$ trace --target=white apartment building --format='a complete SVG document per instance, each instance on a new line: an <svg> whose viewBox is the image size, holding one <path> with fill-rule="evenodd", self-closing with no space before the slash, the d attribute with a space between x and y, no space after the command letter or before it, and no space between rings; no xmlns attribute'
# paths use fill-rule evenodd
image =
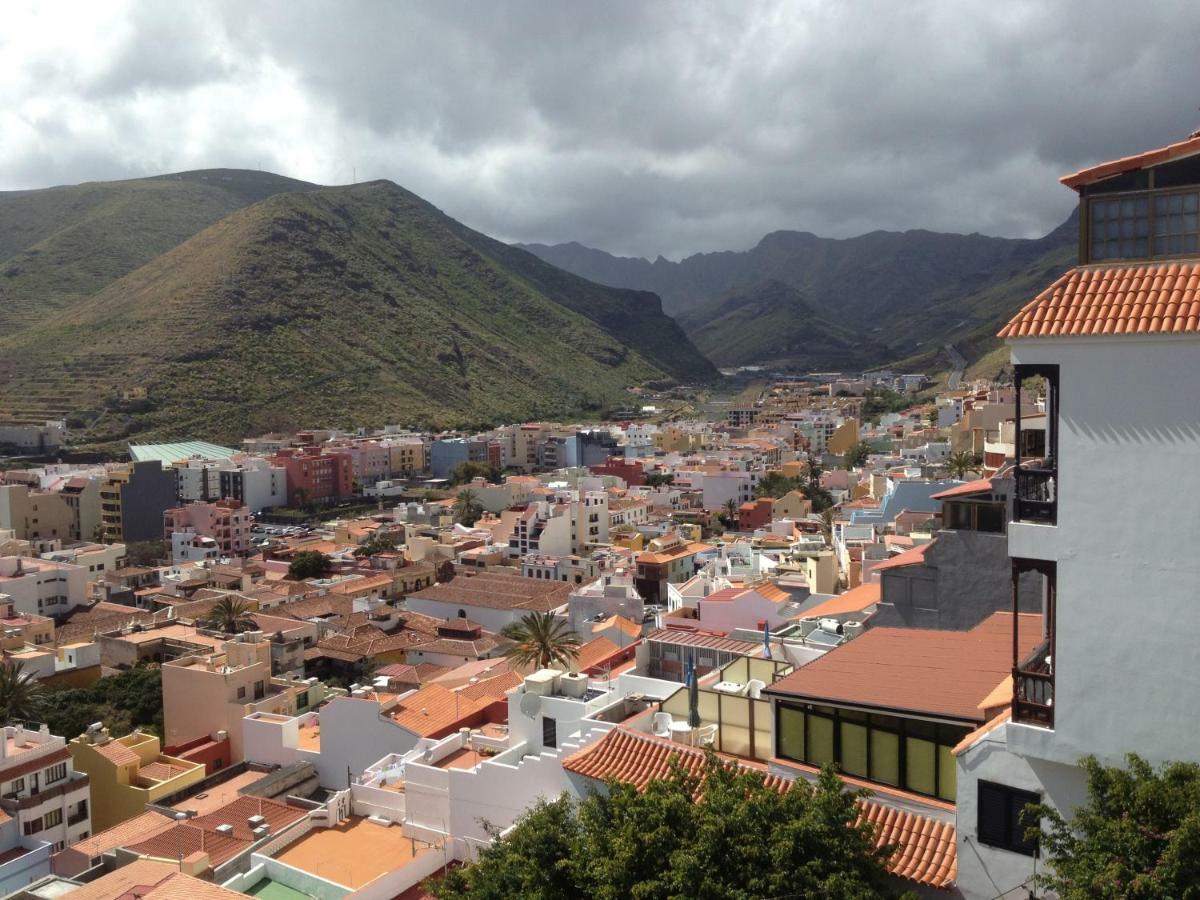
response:
<svg viewBox="0 0 1200 900"><path fill-rule="evenodd" d="M67 563L78 566L86 571L85 580L89 582L99 582L104 580L106 574L124 566L125 562L126 547L123 543L103 544L89 542L65 547L41 554L42 558L57 563Z"/></svg>
<svg viewBox="0 0 1200 900"><path fill-rule="evenodd" d="M9 595L16 609L21 613L51 616L69 611L73 607L84 604L86 600L87 571L81 566L38 558L7 556L0 558L0 593Z"/></svg>
<svg viewBox="0 0 1200 900"><path fill-rule="evenodd" d="M241 500L254 514L271 507L287 505L287 485L286 468L272 464L268 459L236 453L232 458L220 460L191 459L175 463L178 499L183 504L201 501L208 502L223 499Z"/></svg>
<svg viewBox="0 0 1200 900"><path fill-rule="evenodd" d="M1044 586L1042 643L1026 658L1014 659L1012 707L957 755L959 886L967 897L1024 896L1035 866L1044 867L1013 821L1026 802L1047 802L1067 816L1087 795L1079 758L1091 754L1104 764L1123 765L1125 753L1135 752L1153 764L1176 760L1199 762L1200 672L1194 661L1200 630L1196 599L1200 560L1192 545L1200 493L1200 330L1191 298L1200 268L1200 256L1156 262L1156 256L1197 249L1195 236L1175 247L1171 203L1200 205L1200 185L1187 169L1200 154L1200 138L1193 138L1145 165L1159 172L1148 184L1193 185L1138 192L1111 200L1108 167L1067 177L1063 182L1086 191L1080 204L1086 234L1080 268L1071 270L1017 314L1001 333L1010 346L1017 386L1045 394L1045 428L1015 435L1016 497L1007 539L1015 577L1037 572ZM1127 211L1140 240L1107 239L1109 220L1122 222ZM1137 157L1123 162L1122 170L1143 168ZM1136 222L1154 216L1146 229Z"/></svg>
<svg viewBox="0 0 1200 900"><path fill-rule="evenodd" d="M0 891L15 891L50 873L50 855L87 836L91 833L89 777L74 770L71 755L64 738L51 735L46 727L36 730L19 725L5 725L0 733L0 808L5 814L0 831Z"/></svg>

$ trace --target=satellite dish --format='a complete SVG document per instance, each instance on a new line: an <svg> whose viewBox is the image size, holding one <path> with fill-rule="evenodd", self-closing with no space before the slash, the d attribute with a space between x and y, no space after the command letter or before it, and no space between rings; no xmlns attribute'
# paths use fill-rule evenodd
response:
<svg viewBox="0 0 1200 900"><path fill-rule="evenodd" d="M524 693L521 698L519 706L522 714L531 719L536 717L540 713L541 699L537 694L528 693Z"/></svg>

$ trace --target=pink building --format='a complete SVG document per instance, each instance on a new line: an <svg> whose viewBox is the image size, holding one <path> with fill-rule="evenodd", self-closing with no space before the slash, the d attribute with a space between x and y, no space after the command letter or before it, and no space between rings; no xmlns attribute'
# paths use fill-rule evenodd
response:
<svg viewBox="0 0 1200 900"><path fill-rule="evenodd" d="M250 550L251 527L252 521L249 508L235 500L224 499L213 502L201 502L165 510L164 515L164 538L169 543L176 532L189 532L216 541L221 557L245 556Z"/></svg>

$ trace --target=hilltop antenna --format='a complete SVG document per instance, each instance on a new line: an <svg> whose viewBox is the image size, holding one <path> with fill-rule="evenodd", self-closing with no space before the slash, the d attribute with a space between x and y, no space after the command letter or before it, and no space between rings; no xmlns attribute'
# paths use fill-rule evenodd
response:
<svg viewBox="0 0 1200 900"><path fill-rule="evenodd" d="M352 184L357 184L356 166L351 168L353 173L352 178Z"/></svg>

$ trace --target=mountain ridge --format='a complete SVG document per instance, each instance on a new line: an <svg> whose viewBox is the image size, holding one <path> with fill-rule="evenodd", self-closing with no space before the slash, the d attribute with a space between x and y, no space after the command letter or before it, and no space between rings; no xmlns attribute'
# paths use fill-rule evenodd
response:
<svg viewBox="0 0 1200 900"><path fill-rule="evenodd" d="M781 230L769 233L746 251L716 251L691 255L679 261L614 256L576 243L520 245L553 264L600 283L654 291L662 297L665 310L676 317L703 350L715 344L701 332L713 327L726 300L761 290L773 282L794 287L820 320L855 333L869 352L845 358L847 368L860 358L877 366L908 359L930 362L923 347L966 338L981 355L991 349L986 338L974 332L1011 313L1028 299L1025 273L1032 269L1056 274L1071 265L1078 232L1077 213L1042 238L1014 239L943 233L920 229L901 231L877 230L846 239L823 238L810 232ZM749 364L771 357L770 346L781 341L799 349L789 360L794 367L814 366L829 357L819 347L804 351L805 335L782 336L777 329L761 330L760 340L737 341L742 350L731 356L726 347L718 360L725 365Z"/></svg>
<svg viewBox="0 0 1200 900"><path fill-rule="evenodd" d="M172 247L93 291L0 338L0 417L23 420L65 415L94 442L112 442L132 435L167 438L187 434L231 441L250 433L323 422L346 427L401 421L451 427L572 414L595 415L628 401L627 387L653 381L706 380L716 372L650 295L592 284L461 225L421 198L389 181L276 192L223 216ZM17 363L37 358L37 367Z"/></svg>

